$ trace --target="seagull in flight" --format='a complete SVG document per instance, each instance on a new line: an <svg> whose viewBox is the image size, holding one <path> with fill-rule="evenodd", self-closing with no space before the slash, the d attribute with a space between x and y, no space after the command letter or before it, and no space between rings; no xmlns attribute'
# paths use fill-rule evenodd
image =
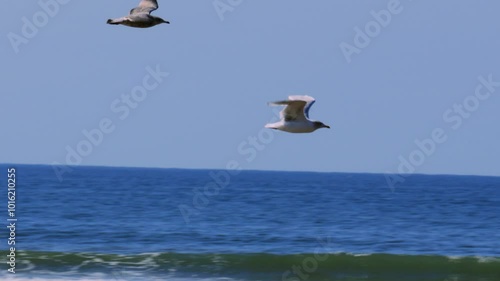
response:
<svg viewBox="0 0 500 281"><path fill-rule="evenodd" d="M320 121L309 120L309 112L310 108L315 102L314 98L306 95L302 96L294 95L296 96L289 96L287 100L273 102L267 103L272 106L277 106L284 105L285 107L280 113L281 120L278 122L265 125L266 129L267 128L293 133L310 133L320 128L331 128Z"/></svg>
<svg viewBox="0 0 500 281"><path fill-rule="evenodd" d="M153 16L150 13L158 8L157 0L141 0L138 7L132 9L129 15L121 18L113 19L108 19L107 23L110 24L117 25L121 24L126 26L140 28L146 28L154 26L163 23L169 24L169 21L166 21L159 17Z"/></svg>

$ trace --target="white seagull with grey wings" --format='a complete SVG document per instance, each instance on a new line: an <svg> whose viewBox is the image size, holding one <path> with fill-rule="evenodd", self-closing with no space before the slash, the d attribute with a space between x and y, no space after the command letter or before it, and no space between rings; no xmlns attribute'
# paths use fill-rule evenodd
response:
<svg viewBox="0 0 500 281"><path fill-rule="evenodd" d="M272 102L268 104L274 106L285 105L285 108L280 113L281 120L279 122L268 124L264 127L279 130L291 133L310 133L320 128L331 128L320 121L309 120L309 111L311 107L315 102L315 99L307 95L301 96L296 95L294 96L289 96L288 100Z"/></svg>
<svg viewBox="0 0 500 281"><path fill-rule="evenodd" d="M138 7L132 9L129 15L121 18L113 19L109 19L107 22L108 24L119 25L119 24L124 25L131 27L142 28L146 28L154 26L163 23L169 24L169 22L162 19L162 18L151 15L151 12L158 9L158 4L156 0L141 0Z"/></svg>

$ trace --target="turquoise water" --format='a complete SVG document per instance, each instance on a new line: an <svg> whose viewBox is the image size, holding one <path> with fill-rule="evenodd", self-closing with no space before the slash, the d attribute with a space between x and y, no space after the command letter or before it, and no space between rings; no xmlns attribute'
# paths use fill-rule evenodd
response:
<svg viewBox="0 0 500 281"><path fill-rule="evenodd" d="M35 278L42 280L291 280L500 280L500 178L494 177L413 175L393 191L387 185L384 175L362 174L275 172L244 171L236 175L225 171L125 168L78 167L65 174L63 180L59 182L51 166L15 165L18 182L17 193L17 251L16 280ZM6 179L7 166L0 164L0 177ZM1 279L13 278L4 268L0 274Z"/></svg>

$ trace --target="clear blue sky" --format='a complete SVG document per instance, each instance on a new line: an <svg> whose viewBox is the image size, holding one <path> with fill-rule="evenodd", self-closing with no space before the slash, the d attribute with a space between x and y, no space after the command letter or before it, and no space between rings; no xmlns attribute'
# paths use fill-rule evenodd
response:
<svg viewBox="0 0 500 281"><path fill-rule="evenodd" d="M98 128L102 120L110 121L113 128L80 162L84 165L95 165L200 168L224 168L232 159L245 169L356 172L397 172L402 157L408 160L413 152L416 173L500 175L500 87L486 98L487 88L483 86L482 101L474 97L479 75L500 82L500 2L494 1L386 1L351 1L245 0L220 17L211 1L159 0L161 8L153 13L168 20L172 24L143 29L106 25L106 19L125 15L139 1L133 0L92 1L60 0L58 10L48 17L37 1L5 1L0 27L2 88L0 98L0 115L2 134L0 141L0 163L65 163L67 145L75 149L85 137L81 131ZM261 129L275 115L266 102L285 98L292 94L309 94L318 100L311 110L311 117L332 126L331 130L323 129L307 135L297 135ZM155 69L158 65L161 70L170 74L125 116L121 95L128 95L148 77L147 66ZM421 160L415 140L430 138L437 127L444 132L446 139ZM356 28L372 28L372 38L347 60L340 47L343 42L355 47ZM393 9L389 23L373 25L374 16L370 11L388 10L389 5ZM467 118L461 116L453 106L468 101ZM23 16L33 23L34 16L40 26L36 32L24 26ZM247 142L252 135L257 137L257 145ZM269 131L273 139L264 145L261 138L270 137ZM117 100L114 111L110 106Z"/></svg>

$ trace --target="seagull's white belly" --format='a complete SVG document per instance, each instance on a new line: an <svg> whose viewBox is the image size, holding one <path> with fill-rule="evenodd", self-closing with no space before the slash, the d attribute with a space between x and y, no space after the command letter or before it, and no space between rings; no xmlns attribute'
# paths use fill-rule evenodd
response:
<svg viewBox="0 0 500 281"><path fill-rule="evenodd" d="M306 121L307 122L299 122L294 121L290 122L284 122L282 126L278 129L280 130L292 133L310 133L316 130L314 123Z"/></svg>

